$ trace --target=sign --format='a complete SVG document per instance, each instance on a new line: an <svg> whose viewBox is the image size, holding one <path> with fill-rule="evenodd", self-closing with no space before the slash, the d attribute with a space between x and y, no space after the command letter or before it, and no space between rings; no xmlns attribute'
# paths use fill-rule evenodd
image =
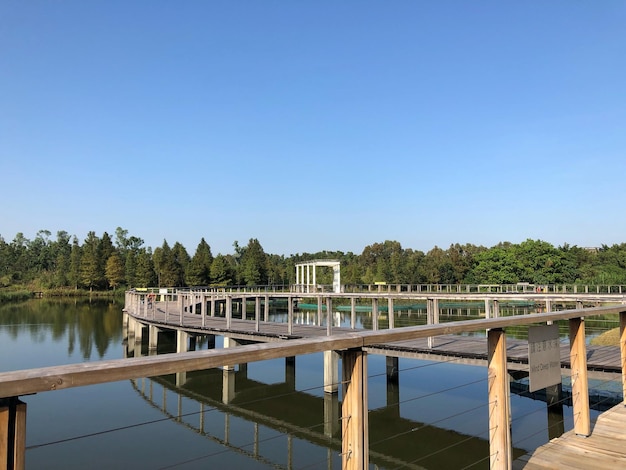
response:
<svg viewBox="0 0 626 470"><path fill-rule="evenodd" d="M528 336L529 380L529 391L532 392L554 385L561 383L560 343L559 336L558 325L554 324L552 325L529 327Z"/></svg>

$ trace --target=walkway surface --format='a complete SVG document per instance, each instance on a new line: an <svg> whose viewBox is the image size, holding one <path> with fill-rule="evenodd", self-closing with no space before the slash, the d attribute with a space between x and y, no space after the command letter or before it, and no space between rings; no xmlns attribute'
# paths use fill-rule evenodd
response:
<svg viewBox="0 0 626 470"><path fill-rule="evenodd" d="M626 434L624 430L626 419L626 408L623 403L600 415L592 425L592 434L587 437L578 436L574 432L570 431L538 448L532 453L515 460L512 467L515 470L577 469L584 470L616 470L626 468Z"/></svg>
<svg viewBox="0 0 626 470"><path fill-rule="evenodd" d="M184 312L181 325L180 312L166 314L162 309L163 304L157 301L155 310L148 312L147 320L176 328L180 328L202 334L227 334L237 339L245 339L262 342L301 338L325 336L329 333L327 327L310 324L294 323L290 333L287 323L254 321L231 318L229 328L226 318L206 316ZM438 336L433 339L431 348L426 338L382 344L368 347L369 351L392 356L423 358L422 355L452 356L470 361L487 360L487 343L485 335L477 334L475 335L456 335ZM621 359L619 347L609 346L595 346L587 345L587 365L589 370L608 372L621 372ZM507 362L520 364L522 369L528 362L528 341L507 337ZM562 343L560 352L562 367L570 368L570 359L569 342ZM332 334L345 333L355 331L347 327L331 327Z"/></svg>

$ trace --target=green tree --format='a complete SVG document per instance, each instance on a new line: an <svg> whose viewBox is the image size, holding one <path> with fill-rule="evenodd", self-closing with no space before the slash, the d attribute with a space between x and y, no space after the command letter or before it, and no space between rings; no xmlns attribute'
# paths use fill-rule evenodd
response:
<svg viewBox="0 0 626 470"><path fill-rule="evenodd" d="M150 248L142 248L138 250L136 257L136 265L134 285L138 287L150 287L158 284L157 275L155 268L155 264L153 260L153 255Z"/></svg>
<svg viewBox="0 0 626 470"><path fill-rule="evenodd" d="M211 265L210 276L212 281L212 285L216 285L221 286L231 284L233 275L230 264L225 256L219 253L213 260Z"/></svg>
<svg viewBox="0 0 626 470"><path fill-rule="evenodd" d="M241 270L243 282L247 285L259 285L267 283L267 257L260 243L257 239L254 238L249 240L249 242L244 251L241 257Z"/></svg>
<svg viewBox="0 0 626 470"><path fill-rule="evenodd" d="M80 283L91 290L90 291L103 285L104 279L104 271L103 264L101 260L100 240L93 231L89 231L83 244L80 271Z"/></svg>
<svg viewBox="0 0 626 470"><path fill-rule="evenodd" d="M105 270L105 276L108 283L114 290L124 281L125 268L121 258L119 254L114 252L108 259L106 263Z"/></svg>
<svg viewBox="0 0 626 470"><path fill-rule="evenodd" d="M213 258L210 247L203 237L198 245L198 246L194 255L189 262L186 272L186 283L190 286L200 286L209 285L211 281L211 266L213 262Z"/></svg>

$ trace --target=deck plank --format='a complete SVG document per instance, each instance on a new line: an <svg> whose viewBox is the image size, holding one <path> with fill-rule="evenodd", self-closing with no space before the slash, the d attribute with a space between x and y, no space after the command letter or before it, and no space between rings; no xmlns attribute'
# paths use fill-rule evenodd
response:
<svg viewBox="0 0 626 470"><path fill-rule="evenodd" d="M585 437L577 436L574 432L570 431L538 448L533 452L518 459L513 463L513 470L542 470L567 468L575 469L614 470L626 467L626 434L624 430L626 419L626 408L624 404L620 404L601 414L593 424L591 436Z"/></svg>

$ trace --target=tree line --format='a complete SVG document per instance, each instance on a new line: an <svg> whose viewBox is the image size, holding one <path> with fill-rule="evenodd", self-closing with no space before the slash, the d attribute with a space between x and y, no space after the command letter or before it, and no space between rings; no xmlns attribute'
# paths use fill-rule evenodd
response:
<svg viewBox="0 0 626 470"><path fill-rule="evenodd" d="M438 283L443 284L512 284L523 282L534 284L626 284L626 244L603 245L593 249L567 245L556 247L545 241L529 239L520 243L502 242L490 248L468 244L454 244L445 249L436 246L427 252L402 247L398 241L386 241L366 246L360 254L338 251L326 251L286 256L266 253L258 240L252 237L244 247L235 240L232 253L213 255L209 244L202 238L191 255L179 241L170 245L165 239L162 245L153 249L146 246L141 238L129 235L127 230L118 226L113 237L106 232L99 236L91 230L82 243L65 231L58 231L54 239L49 230L40 230L32 241L19 232L9 243L0 234L0 287L26 286L32 290L63 289L113 290L123 288L166 286L288 285L295 283L295 263L314 259L336 259L341 261L342 284L371 284L375 282L394 284ZM316 273L318 284L332 284L332 271L321 269Z"/></svg>

